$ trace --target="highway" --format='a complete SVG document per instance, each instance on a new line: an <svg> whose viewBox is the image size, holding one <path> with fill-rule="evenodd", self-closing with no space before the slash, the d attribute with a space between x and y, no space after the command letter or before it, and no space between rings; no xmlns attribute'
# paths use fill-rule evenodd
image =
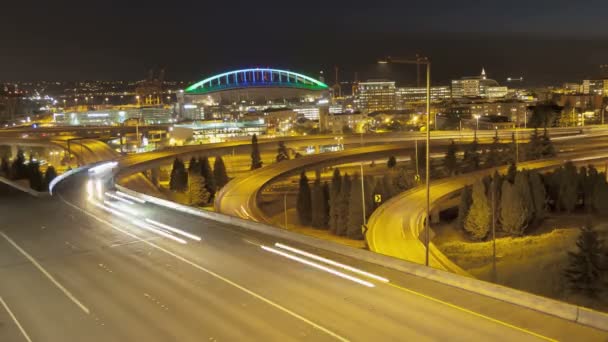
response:
<svg viewBox="0 0 608 342"><path fill-rule="evenodd" d="M36 199L0 187L0 297L5 306L0 307L0 341L260 341L327 341L444 340L467 341L604 340L608 334L537 312L385 268L193 216L178 213L147 203L139 203L112 192L104 198L108 203L86 199L87 176L71 177L58 187L58 195L50 199ZM158 227L152 230L141 223L145 219L187 232L189 238ZM368 272L363 274L337 266L336 262ZM314 254L302 255L300 250Z"/></svg>

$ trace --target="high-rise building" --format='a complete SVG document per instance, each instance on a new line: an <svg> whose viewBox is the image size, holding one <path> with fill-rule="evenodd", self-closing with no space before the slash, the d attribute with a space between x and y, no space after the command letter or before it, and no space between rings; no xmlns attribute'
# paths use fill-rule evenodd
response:
<svg viewBox="0 0 608 342"><path fill-rule="evenodd" d="M404 105L412 103L425 102L426 100L426 87L400 87L396 89L396 105L398 109L401 109ZM451 97L451 90L450 86L435 86L430 89L431 102L437 102L445 100L449 100Z"/></svg>
<svg viewBox="0 0 608 342"><path fill-rule="evenodd" d="M396 89L394 81L382 80L372 80L365 82L360 82L358 86L358 95L355 101L358 108L363 112L368 113L385 110L392 110L396 108Z"/></svg>
<svg viewBox="0 0 608 342"><path fill-rule="evenodd" d="M456 99L461 98L490 97L490 92L493 96L503 91L506 96L506 87L500 87L497 81L487 78L484 68L481 73L479 76L464 77L458 80L452 80L452 98ZM489 90L497 87L503 88L499 90L493 89L491 93Z"/></svg>
<svg viewBox="0 0 608 342"><path fill-rule="evenodd" d="M582 89L583 94L590 95L608 96L608 79L596 79L594 80L583 80Z"/></svg>

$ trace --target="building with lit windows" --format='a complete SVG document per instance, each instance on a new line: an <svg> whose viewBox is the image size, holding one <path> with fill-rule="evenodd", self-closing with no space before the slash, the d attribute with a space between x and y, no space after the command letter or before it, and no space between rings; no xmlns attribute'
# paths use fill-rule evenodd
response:
<svg viewBox="0 0 608 342"><path fill-rule="evenodd" d="M583 80L582 87L582 93L586 95L608 96L608 79L596 79L594 80Z"/></svg>
<svg viewBox="0 0 608 342"><path fill-rule="evenodd" d="M371 80L366 82L360 82L358 85L358 94L355 103L358 109L365 113L387 110L392 110L396 108L396 89L394 81L382 80Z"/></svg>
<svg viewBox="0 0 608 342"><path fill-rule="evenodd" d="M421 103L426 101L426 94L427 90L426 87L400 87L396 89L396 105L397 109L401 109L405 108L407 104L416 103ZM451 90L450 86L434 86L430 88L431 102L438 102L447 100L451 99Z"/></svg>
<svg viewBox="0 0 608 342"><path fill-rule="evenodd" d="M456 99L463 98L473 98L501 97L497 95L504 94L505 96L509 90L505 87L501 87L496 80L487 78L484 68L479 76L465 77L458 80L452 80L451 84L452 92L452 98Z"/></svg>

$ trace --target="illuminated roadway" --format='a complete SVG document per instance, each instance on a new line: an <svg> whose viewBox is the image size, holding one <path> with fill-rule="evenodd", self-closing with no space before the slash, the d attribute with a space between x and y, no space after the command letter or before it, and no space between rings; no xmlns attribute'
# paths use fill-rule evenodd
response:
<svg viewBox="0 0 608 342"><path fill-rule="evenodd" d="M106 197L112 213L85 200L85 176L72 176L59 186L57 195L50 199L37 199L0 187L0 300L0 341L38 341L336 341L440 340L461 341L530 341L556 339L563 340L573 339L589 341L605 339L608 334L547 315L382 267L244 230L211 220L179 213L148 203L126 202ZM140 227L146 218L200 237L200 242L163 228L164 237ZM317 255L372 273L364 275L315 259ZM284 247L274 246L278 242L315 254L303 256ZM353 279L337 277L339 271ZM376 277L385 277L391 282L386 283ZM323 265L324 271L310 264Z"/></svg>

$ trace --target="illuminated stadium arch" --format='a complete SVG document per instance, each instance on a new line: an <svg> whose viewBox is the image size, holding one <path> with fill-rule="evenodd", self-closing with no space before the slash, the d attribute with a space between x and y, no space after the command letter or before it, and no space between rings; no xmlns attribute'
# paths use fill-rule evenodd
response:
<svg viewBox="0 0 608 342"><path fill-rule="evenodd" d="M292 88L313 91L320 91L327 90L328 86L322 82L308 76L290 71L267 68L251 68L231 71L213 76L200 81L192 85L185 89L185 93L192 94L206 94L223 91L247 88Z"/></svg>

